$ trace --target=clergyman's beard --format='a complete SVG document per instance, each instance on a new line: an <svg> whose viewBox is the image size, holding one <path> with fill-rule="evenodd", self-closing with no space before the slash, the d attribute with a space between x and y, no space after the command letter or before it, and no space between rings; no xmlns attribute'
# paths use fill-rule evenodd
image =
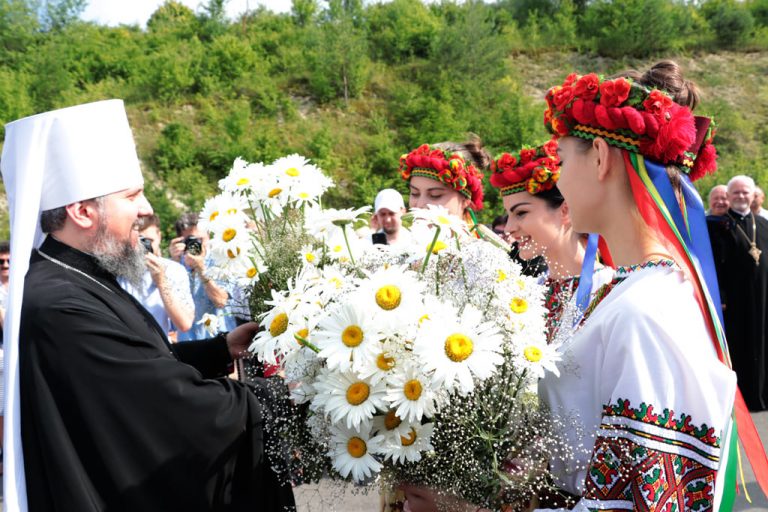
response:
<svg viewBox="0 0 768 512"><path fill-rule="evenodd" d="M103 219L95 235L92 254L102 268L117 277L122 278L135 288L140 288L145 270L145 252L141 245L133 247L130 240L120 241L106 231L106 219Z"/></svg>

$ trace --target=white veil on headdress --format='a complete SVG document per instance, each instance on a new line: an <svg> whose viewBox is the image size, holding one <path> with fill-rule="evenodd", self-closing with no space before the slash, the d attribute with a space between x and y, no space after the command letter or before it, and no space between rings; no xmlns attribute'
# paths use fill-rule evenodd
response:
<svg viewBox="0 0 768 512"><path fill-rule="evenodd" d="M143 181L134 142L122 100L106 100L52 111L21 119L5 125L5 139L0 167L8 198L11 228L11 265L7 309L4 328L5 366L4 377L5 390L4 477L4 506L9 510L27 512L27 502L20 422L18 339L25 276L28 269L31 250L40 246L44 238L39 225L40 213L44 211L142 185Z"/></svg>

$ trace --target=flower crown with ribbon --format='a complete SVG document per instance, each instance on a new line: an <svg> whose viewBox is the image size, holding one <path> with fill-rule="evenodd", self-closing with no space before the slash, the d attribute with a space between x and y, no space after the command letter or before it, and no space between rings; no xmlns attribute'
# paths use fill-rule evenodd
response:
<svg viewBox="0 0 768 512"><path fill-rule="evenodd" d="M712 119L693 115L689 108L678 104L663 90L650 89L627 78L605 79L593 73L582 76L572 73L566 79L563 84L550 88L545 97L548 107L544 114L544 123L556 138L568 135L590 140L600 137L610 144L645 156L661 164L677 164L693 181L716 171L716 152L712 142L715 126Z"/></svg>
<svg viewBox="0 0 768 512"><path fill-rule="evenodd" d="M523 147L518 153L512 154L506 152L492 162L491 167L492 173L490 179L491 184L499 190L501 195L505 196L524 191L534 195L544 191L551 190L556 184L560 175L560 161L556 152L557 148L557 142L554 138L546 143L535 147Z"/></svg>
<svg viewBox="0 0 768 512"><path fill-rule="evenodd" d="M470 200L472 209L479 210L483 208L483 189L482 184L483 174L471 163L467 163L464 157L459 152L447 152L435 147L424 144L409 153L401 156L399 170L403 179L407 181L414 176L426 177L440 182L457 191Z"/></svg>

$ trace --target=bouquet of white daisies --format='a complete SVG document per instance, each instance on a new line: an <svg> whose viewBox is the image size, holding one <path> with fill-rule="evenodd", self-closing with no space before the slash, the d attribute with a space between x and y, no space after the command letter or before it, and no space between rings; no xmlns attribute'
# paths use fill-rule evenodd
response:
<svg viewBox="0 0 768 512"><path fill-rule="evenodd" d="M200 216L199 227L210 234L209 250L213 265L209 272L212 277L232 284L233 288L239 291L240 311L258 315L266 310L265 301L271 298L272 291L285 289L304 263L311 264L326 260L343 262L349 260L357 241L348 226L369 208L350 210L322 209L321 197L334 183L304 157L296 154L280 158L270 164L249 163L239 158L235 160L229 175L219 182L219 194L206 201Z"/></svg>
<svg viewBox="0 0 768 512"><path fill-rule="evenodd" d="M358 483L378 481L387 488L403 481L428 486L439 492L495 509L524 501L545 484L542 463L554 447L539 409L534 384L547 371L557 371L558 348L545 342L543 290L534 278L524 276L505 250L469 234L464 223L441 208L415 211L411 247L398 253L381 246L354 247L344 237L343 225L355 219L356 211L341 219L338 212L313 227L316 240L325 240L319 251L305 245L299 254L303 267L284 289L272 289L259 331L251 348L260 360L282 367L293 403L281 431L294 452L294 473L311 480L327 472Z"/></svg>

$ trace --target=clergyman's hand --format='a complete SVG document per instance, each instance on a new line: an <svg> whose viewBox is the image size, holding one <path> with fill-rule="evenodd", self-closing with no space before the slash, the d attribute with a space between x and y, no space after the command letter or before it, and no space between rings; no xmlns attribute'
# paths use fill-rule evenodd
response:
<svg viewBox="0 0 768 512"><path fill-rule="evenodd" d="M249 322L240 326L239 326L227 334L227 338L226 339L230 354L233 359L241 358L248 354L247 349L250 345L259 328L258 324L254 322Z"/></svg>

